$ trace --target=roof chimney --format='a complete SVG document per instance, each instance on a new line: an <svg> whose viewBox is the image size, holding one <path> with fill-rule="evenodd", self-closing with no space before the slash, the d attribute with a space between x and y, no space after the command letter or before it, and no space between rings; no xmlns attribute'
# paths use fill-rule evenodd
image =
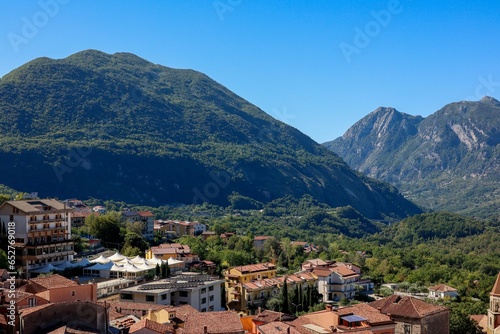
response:
<svg viewBox="0 0 500 334"><path fill-rule="evenodd" d="M332 311L333 307L331 303L327 303L326 306L326 311Z"/></svg>
<svg viewBox="0 0 500 334"><path fill-rule="evenodd" d="M203 329L203 333L206 334L208 333L208 326L206 325L204 325Z"/></svg>

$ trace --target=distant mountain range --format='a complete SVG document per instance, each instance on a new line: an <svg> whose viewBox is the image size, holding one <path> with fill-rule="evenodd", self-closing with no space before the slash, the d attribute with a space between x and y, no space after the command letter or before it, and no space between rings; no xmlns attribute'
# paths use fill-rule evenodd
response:
<svg viewBox="0 0 500 334"><path fill-rule="evenodd" d="M383 180L396 186L407 197L423 207L485 217L497 215L500 208L500 102L490 97L485 97L479 101L450 103L426 118L402 113L393 108L378 108L352 126L343 136L323 144L339 155L353 168L371 177Z"/></svg>
<svg viewBox="0 0 500 334"><path fill-rule="evenodd" d="M192 70L178 70L154 64L129 53L106 54L92 49L58 60L43 58L36 59L14 70L0 79L0 183L19 190L36 191L42 196L112 199L138 204L157 205L175 202L189 204L206 202L228 205L228 196L246 200L252 205L290 195L299 198L306 193L334 207L350 205L368 218L399 218L421 212L418 207L404 198L393 186L370 178L351 169L342 159L297 130L273 118L205 75Z"/></svg>

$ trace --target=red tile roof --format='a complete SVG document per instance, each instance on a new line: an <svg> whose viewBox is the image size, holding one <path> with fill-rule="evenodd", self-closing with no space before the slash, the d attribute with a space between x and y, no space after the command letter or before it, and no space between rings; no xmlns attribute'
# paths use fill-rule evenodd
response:
<svg viewBox="0 0 500 334"><path fill-rule="evenodd" d="M266 334L302 334L298 331L294 327L282 322L271 322L260 326L258 326L259 333Z"/></svg>
<svg viewBox="0 0 500 334"><path fill-rule="evenodd" d="M393 316L399 316L420 319L430 314L442 312L448 310L446 307L434 305L415 298L414 297L406 296L392 295L392 296L369 303L369 305L378 309L385 314L390 314Z"/></svg>
<svg viewBox="0 0 500 334"><path fill-rule="evenodd" d="M157 322L148 319L144 319L132 325L129 329L129 333L133 333L147 329L154 332L162 334L169 333L173 333L174 329L172 324L161 324Z"/></svg>
<svg viewBox="0 0 500 334"><path fill-rule="evenodd" d="M36 285L45 289L51 289L67 287L74 286L78 286L78 283L58 274L53 274L43 277L30 279L28 284Z"/></svg>
<svg viewBox="0 0 500 334"><path fill-rule="evenodd" d="M275 265L271 263L261 263L257 264L253 264L231 268L239 271L242 273L265 271L269 270L276 269Z"/></svg>
<svg viewBox="0 0 500 334"><path fill-rule="evenodd" d="M207 333L228 334L245 333L237 312L233 311L221 311L219 312L199 312L188 315L185 321L183 334L203 334L206 325Z"/></svg>
<svg viewBox="0 0 500 334"><path fill-rule="evenodd" d="M430 290L442 292L455 292L458 290L454 288L444 284L440 284L432 287L429 287L428 290Z"/></svg>
<svg viewBox="0 0 500 334"><path fill-rule="evenodd" d="M377 309L367 304L361 303L362 304L357 304L347 307L332 310L333 312L337 312L340 316L354 314L365 318L370 325L377 325L385 323L393 323L392 319L388 316L382 313Z"/></svg>

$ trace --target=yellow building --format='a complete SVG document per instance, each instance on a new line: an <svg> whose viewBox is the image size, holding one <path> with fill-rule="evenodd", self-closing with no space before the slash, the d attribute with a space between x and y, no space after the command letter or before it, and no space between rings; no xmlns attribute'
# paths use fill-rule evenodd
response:
<svg viewBox="0 0 500 334"><path fill-rule="evenodd" d="M225 278L226 299L228 308L239 311L245 311L247 307L246 308L245 296L242 296L243 288L243 284L253 281L268 279L276 277L276 266L271 263L262 263L258 264L254 264L229 268L224 274Z"/></svg>

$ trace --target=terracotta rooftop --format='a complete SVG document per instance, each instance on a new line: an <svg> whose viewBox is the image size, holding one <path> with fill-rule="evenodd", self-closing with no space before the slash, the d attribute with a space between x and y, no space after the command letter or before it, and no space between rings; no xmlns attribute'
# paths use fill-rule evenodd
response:
<svg viewBox="0 0 500 334"><path fill-rule="evenodd" d="M268 310L264 310L258 314L257 315L253 320L259 322L267 323L277 321L291 321L295 319L296 317L292 315L290 315L280 312Z"/></svg>
<svg viewBox="0 0 500 334"><path fill-rule="evenodd" d="M34 285L33 284L33 283L45 289L51 289L67 287L74 286L78 286L78 283L58 274L53 274L43 277L30 279L28 284Z"/></svg>
<svg viewBox="0 0 500 334"><path fill-rule="evenodd" d="M172 324L161 324L157 322L148 319L144 319L132 325L129 329L129 333L142 332L143 329L149 329L148 333L154 332L162 334L169 333L173 333L174 329Z"/></svg>
<svg viewBox="0 0 500 334"><path fill-rule="evenodd" d="M430 290L442 292L455 292L458 290L454 288L444 284L440 284L428 288L428 290Z"/></svg>
<svg viewBox="0 0 500 334"><path fill-rule="evenodd" d="M348 278L360 276L357 273L346 267L341 266L339 267L334 267L330 269L332 271L344 277Z"/></svg>
<svg viewBox="0 0 500 334"><path fill-rule="evenodd" d="M360 316L366 319L371 326L386 323L393 323L392 319L388 316L382 313L377 309L367 304L362 303L356 304L348 307L337 309L332 310L337 313L341 316L351 314Z"/></svg>
<svg viewBox="0 0 500 334"><path fill-rule="evenodd" d="M398 316L421 319L427 315L440 312L447 311L446 307L434 305L415 298L414 297L406 296L392 295L392 296L369 303L369 305L379 310L385 314L390 314L394 316Z"/></svg>
<svg viewBox="0 0 500 334"><path fill-rule="evenodd" d="M332 272L328 269L322 268L316 268L313 270L313 274L320 277L328 277L331 273Z"/></svg>
<svg viewBox="0 0 500 334"><path fill-rule="evenodd" d="M237 312L233 311L222 311L218 312L197 312L188 315L184 325L184 334L203 334L206 325L207 333L213 333L222 334L226 333L234 334L239 333L243 334L244 330Z"/></svg>
<svg viewBox="0 0 500 334"><path fill-rule="evenodd" d="M231 268L237 270L242 273L247 273L263 271L269 270L276 269L275 265L271 263L261 263L257 264L253 264Z"/></svg>
<svg viewBox="0 0 500 334"><path fill-rule="evenodd" d="M259 333L266 334L302 334L298 331L294 327L282 322L272 322L259 326L258 327Z"/></svg>

